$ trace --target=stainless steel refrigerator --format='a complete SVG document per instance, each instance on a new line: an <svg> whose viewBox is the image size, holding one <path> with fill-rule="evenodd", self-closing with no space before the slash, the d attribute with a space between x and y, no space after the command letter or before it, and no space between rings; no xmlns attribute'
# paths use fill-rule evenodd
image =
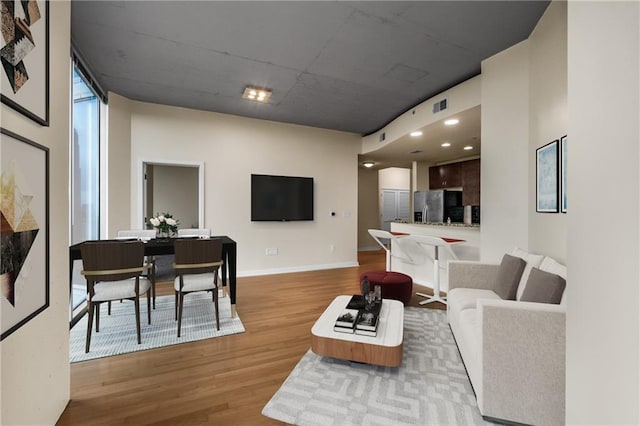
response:
<svg viewBox="0 0 640 426"><path fill-rule="evenodd" d="M450 218L452 222L462 222L463 218L462 195L462 191L440 190L432 190L428 191L418 191L414 192L414 222L443 222Z"/></svg>

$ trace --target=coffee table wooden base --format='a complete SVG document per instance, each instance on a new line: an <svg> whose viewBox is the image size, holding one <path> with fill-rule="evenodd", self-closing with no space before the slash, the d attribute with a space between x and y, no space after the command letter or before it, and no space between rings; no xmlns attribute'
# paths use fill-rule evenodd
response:
<svg viewBox="0 0 640 426"><path fill-rule="evenodd" d="M356 334L344 333L334 331L333 327L337 318L344 310L352 296L346 295L337 296L312 327L312 351L318 355L382 366L395 367L402 363L403 353L403 327L404 307L402 303L396 300L384 299L380 314L377 337Z"/></svg>
<svg viewBox="0 0 640 426"><path fill-rule="evenodd" d="M312 335L312 351L318 355L382 366L395 367L401 365L403 354L403 344L393 347L386 347L350 341L340 340Z"/></svg>

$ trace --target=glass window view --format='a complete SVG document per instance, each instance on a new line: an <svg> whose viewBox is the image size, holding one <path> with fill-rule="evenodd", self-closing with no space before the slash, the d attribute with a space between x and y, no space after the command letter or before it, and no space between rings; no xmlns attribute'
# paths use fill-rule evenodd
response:
<svg viewBox="0 0 640 426"><path fill-rule="evenodd" d="M71 163L71 231L70 240L72 245L86 240L99 239L99 191L100 187L99 176L100 166L100 100L74 67L73 71L72 116ZM84 278L78 273L81 268L81 262L75 262L73 277L72 296L71 304L72 310L82 306L86 298L86 287Z"/></svg>

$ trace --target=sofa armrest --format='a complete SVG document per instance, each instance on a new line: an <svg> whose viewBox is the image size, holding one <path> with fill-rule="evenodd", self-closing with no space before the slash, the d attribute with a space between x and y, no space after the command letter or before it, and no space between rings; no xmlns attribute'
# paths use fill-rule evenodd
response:
<svg viewBox="0 0 640 426"><path fill-rule="evenodd" d="M477 300L477 319L481 333L481 343L480 356L482 392L478 402L484 415L498 419L505 419L521 423L554 425L565 423L565 329L566 307L561 305L501 300Z"/></svg>
<svg viewBox="0 0 640 426"><path fill-rule="evenodd" d="M494 290L499 265L484 263L473 261L463 261L458 260L454 261L449 261L448 281L449 292L455 288L473 288Z"/></svg>

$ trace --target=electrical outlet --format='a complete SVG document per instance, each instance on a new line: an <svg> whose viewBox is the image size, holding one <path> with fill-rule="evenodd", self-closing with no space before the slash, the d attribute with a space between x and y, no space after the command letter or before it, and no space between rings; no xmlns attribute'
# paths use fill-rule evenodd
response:
<svg viewBox="0 0 640 426"><path fill-rule="evenodd" d="M276 248L266 248L265 253L268 256L277 256L278 254L278 249Z"/></svg>

